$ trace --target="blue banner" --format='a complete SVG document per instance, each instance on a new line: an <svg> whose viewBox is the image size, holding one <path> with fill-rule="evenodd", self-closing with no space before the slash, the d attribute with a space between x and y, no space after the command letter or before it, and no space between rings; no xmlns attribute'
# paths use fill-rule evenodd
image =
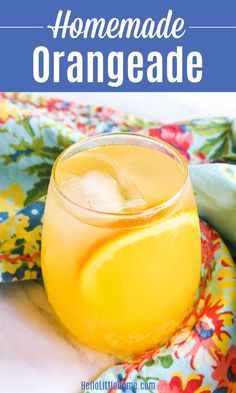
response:
<svg viewBox="0 0 236 393"><path fill-rule="evenodd" d="M1 60L0 65L0 91L7 91L121 91L236 91L236 52L235 48L236 36L236 0L218 1L212 0L195 2L187 0L149 0L142 2L136 0L120 1L42 0L38 1L18 0L10 0L1 3L0 23Z"/></svg>

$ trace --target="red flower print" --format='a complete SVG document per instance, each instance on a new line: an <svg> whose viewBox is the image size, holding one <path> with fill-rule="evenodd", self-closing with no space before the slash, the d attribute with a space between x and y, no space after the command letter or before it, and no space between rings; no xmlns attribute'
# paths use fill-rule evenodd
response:
<svg viewBox="0 0 236 393"><path fill-rule="evenodd" d="M227 393L235 393L236 391L236 345L233 345L223 357L223 355L219 356L219 358L217 364L214 368L214 370L212 374L212 378L216 381L218 382L217 387L218 388L227 388Z"/></svg>
<svg viewBox="0 0 236 393"><path fill-rule="evenodd" d="M204 154L200 152L196 152L195 155L199 160L200 162L201 163L209 161L207 160L205 155Z"/></svg>
<svg viewBox="0 0 236 393"><path fill-rule="evenodd" d="M84 123L80 121L79 120L76 124L77 129L78 129L83 132L85 129L86 128L85 123Z"/></svg>
<svg viewBox="0 0 236 393"><path fill-rule="evenodd" d="M86 134L92 136L92 135L96 135L97 129L97 127L95 125L91 124L87 126L86 130Z"/></svg>
<svg viewBox="0 0 236 393"><path fill-rule="evenodd" d="M201 300L205 303L198 313L196 310L196 319L197 321L190 331L188 326L175 337L175 341L171 344L177 348L175 354L177 358L184 358L191 357L190 364L193 369L197 369L205 362L210 365L214 366L217 362L218 356L221 351L220 344L223 346L224 338L230 338L229 333L225 330L223 328L225 324L225 318L233 315L231 311L220 312L224 306L223 301L219 300L215 302L212 302L211 295L210 293L205 300Z"/></svg>
<svg viewBox="0 0 236 393"><path fill-rule="evenodd" d="M160 139L169 143L179 150L180 152L185 158L188 161L190 158L188 151L193 142L193 134L189 128L185 125L182 125L174 124L172 125L168 125L155 129L150 129L149 131L149 135L153 137L156 137Z"/></svg>
<svg viewBox="0 0 236 393"><path fill-rule="evenodd" d="M96 107L95 108L95 112L98 112L96 113L101 112L102 112L103 108L100 106Z"/></svg>
<svg viewBox="0 0 236 393"><path fill-rule="evenodd" d="M202 375L199 375L195 374L197 375L192 375L188 377L186 381L183 380L180 375L174 375L170 381L171 382L167 382L163 380L161 380L157 385L157 389L158 393L210 393L210 389L207 387L202 387L203 377Z"/></svg>
<svg viewBox="0 0 236 393"><path fill-rule="evenodd" d="M148 360L153 360L154 357L158 354L160 349L160 345L157 345L157 346L140 354L136 355L130 360L124 361L122 365L122 366L127 375L128 375L132 372L135 371L139 372L143 367Z"/></svg>
<svg viewBox="0 0 236 393"><path fill-rule="evenodd" d="M211 279L212 274L213 270L213 262L215 258L215 253L220 247L220 239L219 235L210 228L204 221L200 220L201 240L202 258L202 262L206 270L206 275L205 273L203 277L202 275L201 284L202 292L199 297L200 300L204 295L205 290L207 285L207 280Z"/></svg>
<svg viewBox="0 0 236 393"><path fill-rule="evenodd" d="M57 104L61 102L61 100L57 99L51 99L47 100L45 105L48 110L51 111L55 109L56 109L57 105Z"/></svg>
<svg viewBox="0 0 236 393"><path fill-rule="evenodd" d="M220 240L219 235L210 228L204 221L200 220L200 228L202 236L202 261L206 267L210 266L212 262L214 259L215 252L220 248Z"/></svg>

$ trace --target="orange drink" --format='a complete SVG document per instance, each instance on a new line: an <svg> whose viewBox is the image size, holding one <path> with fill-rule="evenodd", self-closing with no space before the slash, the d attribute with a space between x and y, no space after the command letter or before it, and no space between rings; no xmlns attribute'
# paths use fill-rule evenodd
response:
<svg viewBox="0 0 236 393"><path fill-rule="evenodd" d="M125 355L130 355L163 342L169 338L181 324L182 320L192 305L200 278L201 254L199 224L195 202L186 164L177 151L165 143L144 136L120 133L122 134L107 134L87 139L72 146L60 155L54 165L47 198L43 230L42 262L43 276L49 300L64 325L83 343L98 350Z"/></svg>

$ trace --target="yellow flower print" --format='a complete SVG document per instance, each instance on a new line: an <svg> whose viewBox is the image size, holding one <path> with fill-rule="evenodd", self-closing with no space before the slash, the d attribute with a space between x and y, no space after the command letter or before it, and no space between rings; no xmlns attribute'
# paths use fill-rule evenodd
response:
<svg viewBox="0 0 236 393"><path fill-rule="evenodd" d="M13 262L4 262L2 263L2 267L1 269L3 274L7 273L8 275L12 276L11 282L12 281L24 280L37 279L39 275L39 270L38 265L39 267L38 259L36 258L35 257L34 262L27 263L21 260L17 262L11 263ZM20 273L20 278L19 275L19 271Z"/></svg>
<svg viewBox="0 0 236 393"><path fill-rule="evenodd" d="M16 118L18 110L16 106L11 106L6 102L1 102L0 105L0 118L2 122L6 122L10 116Z"/></svg>
<svg viewBox="0 0 236 393"><path fill-rule="evenodd" d="M39 252L39 242L41 238L41 225L37 226L31 231L25 230L29 225L29 217L22 215L15 215L10 218L0 225L0 258L2 253L2 255L11 254L13 250L17 250L17 246L16 243L17 239L24 239L24 255L30 257L34 255ZM15 254L11 256L15 257Z"/></svg>
<svg viewBox="0 0 236 393"><path fill-rule="evenodd" d="M20 111L18 107L14 105L12 105L7 102L0 102L0 122L4 123L10 118L18 119L19 118L24 118L28 117L28 112L24 109Z"/></svg>
<svg viewBox="0 0 236 393"><path fill-rule="evenodd" d="M23 190L22 186L19 184L12 184L8 189L4 190L0 190L0 211L4 211L11 212L15 210L22 209L24 206L24 202L26 198L26 194Z"/></svg>

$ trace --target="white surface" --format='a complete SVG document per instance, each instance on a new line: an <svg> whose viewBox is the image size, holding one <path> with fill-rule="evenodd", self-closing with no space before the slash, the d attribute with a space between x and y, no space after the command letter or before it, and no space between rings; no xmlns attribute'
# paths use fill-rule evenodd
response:
<svg viewBox="0 0 236 393"><path fill-rule="evenodd" d="M87 381L94 377L105 368L114 363L114 358L90 350L75 342L67 333L58 321L47 300L43 286L34 282L23 282L11 284L0 284L0 291L0 393L79 393L81 380Z"/></svg>
<svg viewBox="0 0 236 393"><path fill-rule="evenodd" d="M39 283L0 284L0 393L78 393L80 389L80 381L93 378L106 367L114 362L113 358L89 350L74 342L60 325L47 300L44 289ZM125 112L163 121L170 122L196 117L201 117L217 115L223 115L232 116L236 115L236 93L226 94L165 94L155 93L149 94L115 93L111 94L87 93L64 94L48 93L50 95L85 103L100 104L116 107Z"/></svg>

